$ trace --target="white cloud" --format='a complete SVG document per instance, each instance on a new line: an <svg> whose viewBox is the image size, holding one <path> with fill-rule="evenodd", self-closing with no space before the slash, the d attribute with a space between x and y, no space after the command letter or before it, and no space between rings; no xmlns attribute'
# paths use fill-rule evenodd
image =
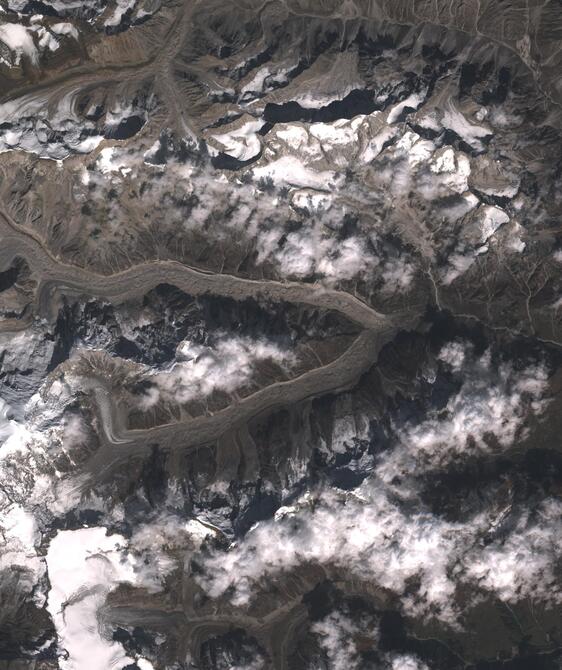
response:
<svg viewBox="0 0 562 670"><path fill-rule="evenodd" d="M414 656L410 655L398 655L393 658L391 658L390 663L391 670L429 670L427 665L420 660Z"/></svg>
<svg viewBox="0 0 562 670"><path fill-rule="evenodd" d="M127 175L126 174L132 170L128 165L130 161L127 156L126 152L114 147L105 147L100 151L96 160L96 166L101 173L105 175L116 172Z"/></svg>
<svg viewBox="0 0 562 670"><path fill-rule="evenodd" d="M356 276L364 275L372 264L372 254L366 250L364 242L356 236L352 236L338 243L334 241L330 255L326 255L320 259L317 265L317 272L328 278L336 279L351 279Z"/></svg>
<svg viewBox="0 0 562 670"><path fill-rule="evenodd" d="M295 355L271 341L241 336L229 337L218 332L216 341L213 346L205 346L185 341L178 346L177 355L178 360L167 372L159 372L148 377L156 386L143 394L139 401L142 408L148 409L162 399L173 402L183 404L193 400L207 397L216 391L232 393L250 382L259 361L271 360L288 369L295 361Z"/></svg>
<svg viewBox="0 0 562 670"><path fill-rule="evenodd" d="M273 259L282 275L303 278L315 276L328 285L332 285L339 281L372 275L379 265L379 259L370 246L367 236L358 234L339 240L336 232L343 224L345 212L337 208L310 219L297 231L289 233L282 243L283 231L280 227L266 233L258 232L258 262Z"/></svg>
<svg viewBox="0 0 562 670"><path fill-rule="evenodd" d="M278 262L283 274L290 276L305 277L312 275L316 268L316 263L325 255L325 249L329 244L328 240L323 240L319 235L319 231L314 229L289 233L282 248L273 250L273 256ZM281 230L274 235L276 243L280 242Z"/></svg>
<svg viewBox="0 0 562 670"><path fill-rule="evenodd" d="M199 548L206 537L213 534L213 530L196 519L185 520L164 512L155 518L142 523L135 528L128 545L128 551L135 560L135 578L138 584L151 591L157 591L163 588L166 576L178 568L183 567L184 562L188 561L194 551Z"/></svg>
<svg viewBox="0 0 562 670"><path fill-rule="evenodd" d="M419 505L402 507L400 500L416 499L416 486L409 477L428 468L439 467L466 454L481 454L494 448L487 436L494 433L497 447L505 449L527 432L526 419L530 413L538 414L545 409L546 371L540 366L530 365L520 371L505 363L494 365L488 352L477 358L470 347L460 342L453 342L442 349L439 358L459 378L460 389L452 395L444 410L430 412L425 421L399 429L396 445L382 454L371 477L355 490L347 493L323 489L303 496L291 507L279 508L273 520L256 524L239 543L234 543L227 553L216 552L206 558L200 582L212 598L229 592L234 605L244 606L251 601L261 584L307 563L333 566L390 590L400 598L406 613L414 616L433 615L452 625L456 625L455 591L459 581L468 580L503 596L509 583L515 591L518 583L525 583L527 591L553 568L557 549L545 542L542 553L537 549L546 530L535 531L525 520L514 532L509 544L496 550L495 545L482 552L477 539L490 528L490 514L483 512L456 524L437 517ZM334 434L345 436L334 444L337 452L353 441L353 433L364 425L345 420L343 412ZM502 560L507 561L505 579L492 571ZM415 578L420 586L416 592L405 593L406 583ZM554 520L555 511L551 505L542 515ZM526 554L518 553L517 547L529 546ZM550 526L551 537L557 537L557 530ZM530 560L533 551L537 552L537 561Z"/></svg>
<svg viewBox="0 0 562 670"><path fill-rule="evenodd" d="M410 286L415 274L415 269L413 265L409 263L405 256L401 256L397 258L391 258L385 261L382 270L382 276L385 286L388 291L404 290Z"/></svg>
<svg viewBox="0 0 562 670"><path fill-rule="evenodd" d="M33 40L33 32L31 29L19 24L13 23L6 23L0 26L0 40L13 52L14 56L13 61L15 65L19 65L22 56L26 56L35 65L38 60L38 52Z"/></svg>
<svg viewBox="0 0 562 670"><path fill-rule="evenodd" d="M549 402L544 397L547 387L547 371L542 365L531 365L521 370L515 370L510 364L502 363L494 366L489 350L479 358L475 357L469 345L458 341L445 345L438 356L442 362L449 366L462 382L459 391L453 394L444 408L432 409L425 420L417 424L412 424L398 430L399 445L383 458L377 472L385 481L390 482L394 477L417 473L427 468L435 468L466 455L475 455L492 452L495 448L494 437L500 449L511 447L515 440L524 438L528 432L526 420L529 415L542 413Z"/></svg>
<svg viewBox="0 0 562 670"><path fill-rule="evenodd" d="M562 534L562 501L547 498L536 510L527 509L522 512L514 529L505 537L497 539L486 547L473 553L467 562L467 577L476 581L481 587L494 593L503 600L513 602L527 598L553 604L560 604L562 600L562 591L556 568L558 562L562 556L559 539Z"/></svg>
<svg viewBox="0 0 562 670"><path fill-rule="evenodd" d="M472 250L459 250L449 256L448 261L448 266L444 269L442 280L443 284L448 285L452 283L456 279L463 274L472 266L476 259L477 254Z"/></svg>
<svg viewBox="0 0 562 670"><path fill-rule="evenodd" d="M327 663L327 670L354 670L365 667L358 648L359 640L362 646L376 650L379 640L379 628L380 622L376 616L357 613L353 614L338 610L334 610L322 619L313 623L310 631L317 637L319 644L325 655ZM427 666L418 658L409 654L397 654L389 652L381 655L381 664L376 666L382 670L428 670Z"/></svg>
<svg viewBox="0 0 562 670"><path fill-rule="evenodd" d="M249 663L244 663L241 665L237 663L233 666L231 666L229 670L265 670L266 666L264 659L260 657L255 659Z"/></svg>
<svg viewBox="0 0 562 670"><path fill-rule="evenodd" d="M448 573L451 558L464 545L473 530L460 524L447 523L423 512L406 514L387 498L382 487L371 480L351 494L344 495L325 490L312 498L305 496L295 508L279 511L274 521L257 524L240 543L224 554L217 553L205 561L205 575L199 578L202 585L213 598L232 588L232 603L243 606L248 603L262 578L269 578L308 562L336 566L357 577L373 581L399 595L403 592L408 579L417 576L420 580L420 591L416 598L404 597L403 604L411 614L427 613L430 609L445 620L453 620L452 603L455 586Z"/></svg>
<svg viewBox="0 0 562 670"><path fill-rule="evenodd" d="M339 611L333 611L321 620L312 624L310 631L318 637L320 646L327 656L329 670L354 670L360 667L360 659L356 643L358 635L370 638L374 648L378 640L378 623L371 619L367 620L363 617L355 620Z"/></svg>
<svg viewBox="0 0 562 670"><path fill-rule="evenodd" d="M87 442L89 435L84 420L80 415L73 414L69 417L65 417L62 428L62 445L66 452L70 452L75 448L83 445Z"/></svg>
<svg viewBox="0 0 562 670"><path fill-rule="evenodd" d="M9 455L17 453L22 453L26 448L31 436L30 432L24 423L18 422L11 418L12 413L10 407L4 400L0 399L0 459L4 459Z"/></svg>

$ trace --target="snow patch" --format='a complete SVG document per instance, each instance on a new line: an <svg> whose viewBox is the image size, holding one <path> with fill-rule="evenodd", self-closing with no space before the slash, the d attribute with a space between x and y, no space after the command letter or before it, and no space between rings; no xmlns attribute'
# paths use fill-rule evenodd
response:
<svg viewBox="0 0 562 670"><path fill-rule="evenodd" d="M97 528L86 528L70 531L59 531L50 543L46 558L51 587L48 598L47 608L53 619L60 641L60 646L68 651L68 658L59 658L61 670L105 670L110 667L117 670L135 661L126 655L121 645L105 638L97 616L109 591L122 582L135 583L133 564L124 556L125 540L121 535L107 535L105 527Z"/></svg>

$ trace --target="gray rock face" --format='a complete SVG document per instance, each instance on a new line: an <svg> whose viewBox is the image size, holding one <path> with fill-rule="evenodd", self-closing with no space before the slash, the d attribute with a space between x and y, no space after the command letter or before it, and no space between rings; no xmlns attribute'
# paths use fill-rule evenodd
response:
<svg viewBox="0 0 562 670"><path fill-rule="evenodd" d="M562 512L559 400L561 327L560 60L560 4L322 1L6 2L0 9L0 668L39 670L375 670L558 669L562 660L560 637Z"/></svg>

